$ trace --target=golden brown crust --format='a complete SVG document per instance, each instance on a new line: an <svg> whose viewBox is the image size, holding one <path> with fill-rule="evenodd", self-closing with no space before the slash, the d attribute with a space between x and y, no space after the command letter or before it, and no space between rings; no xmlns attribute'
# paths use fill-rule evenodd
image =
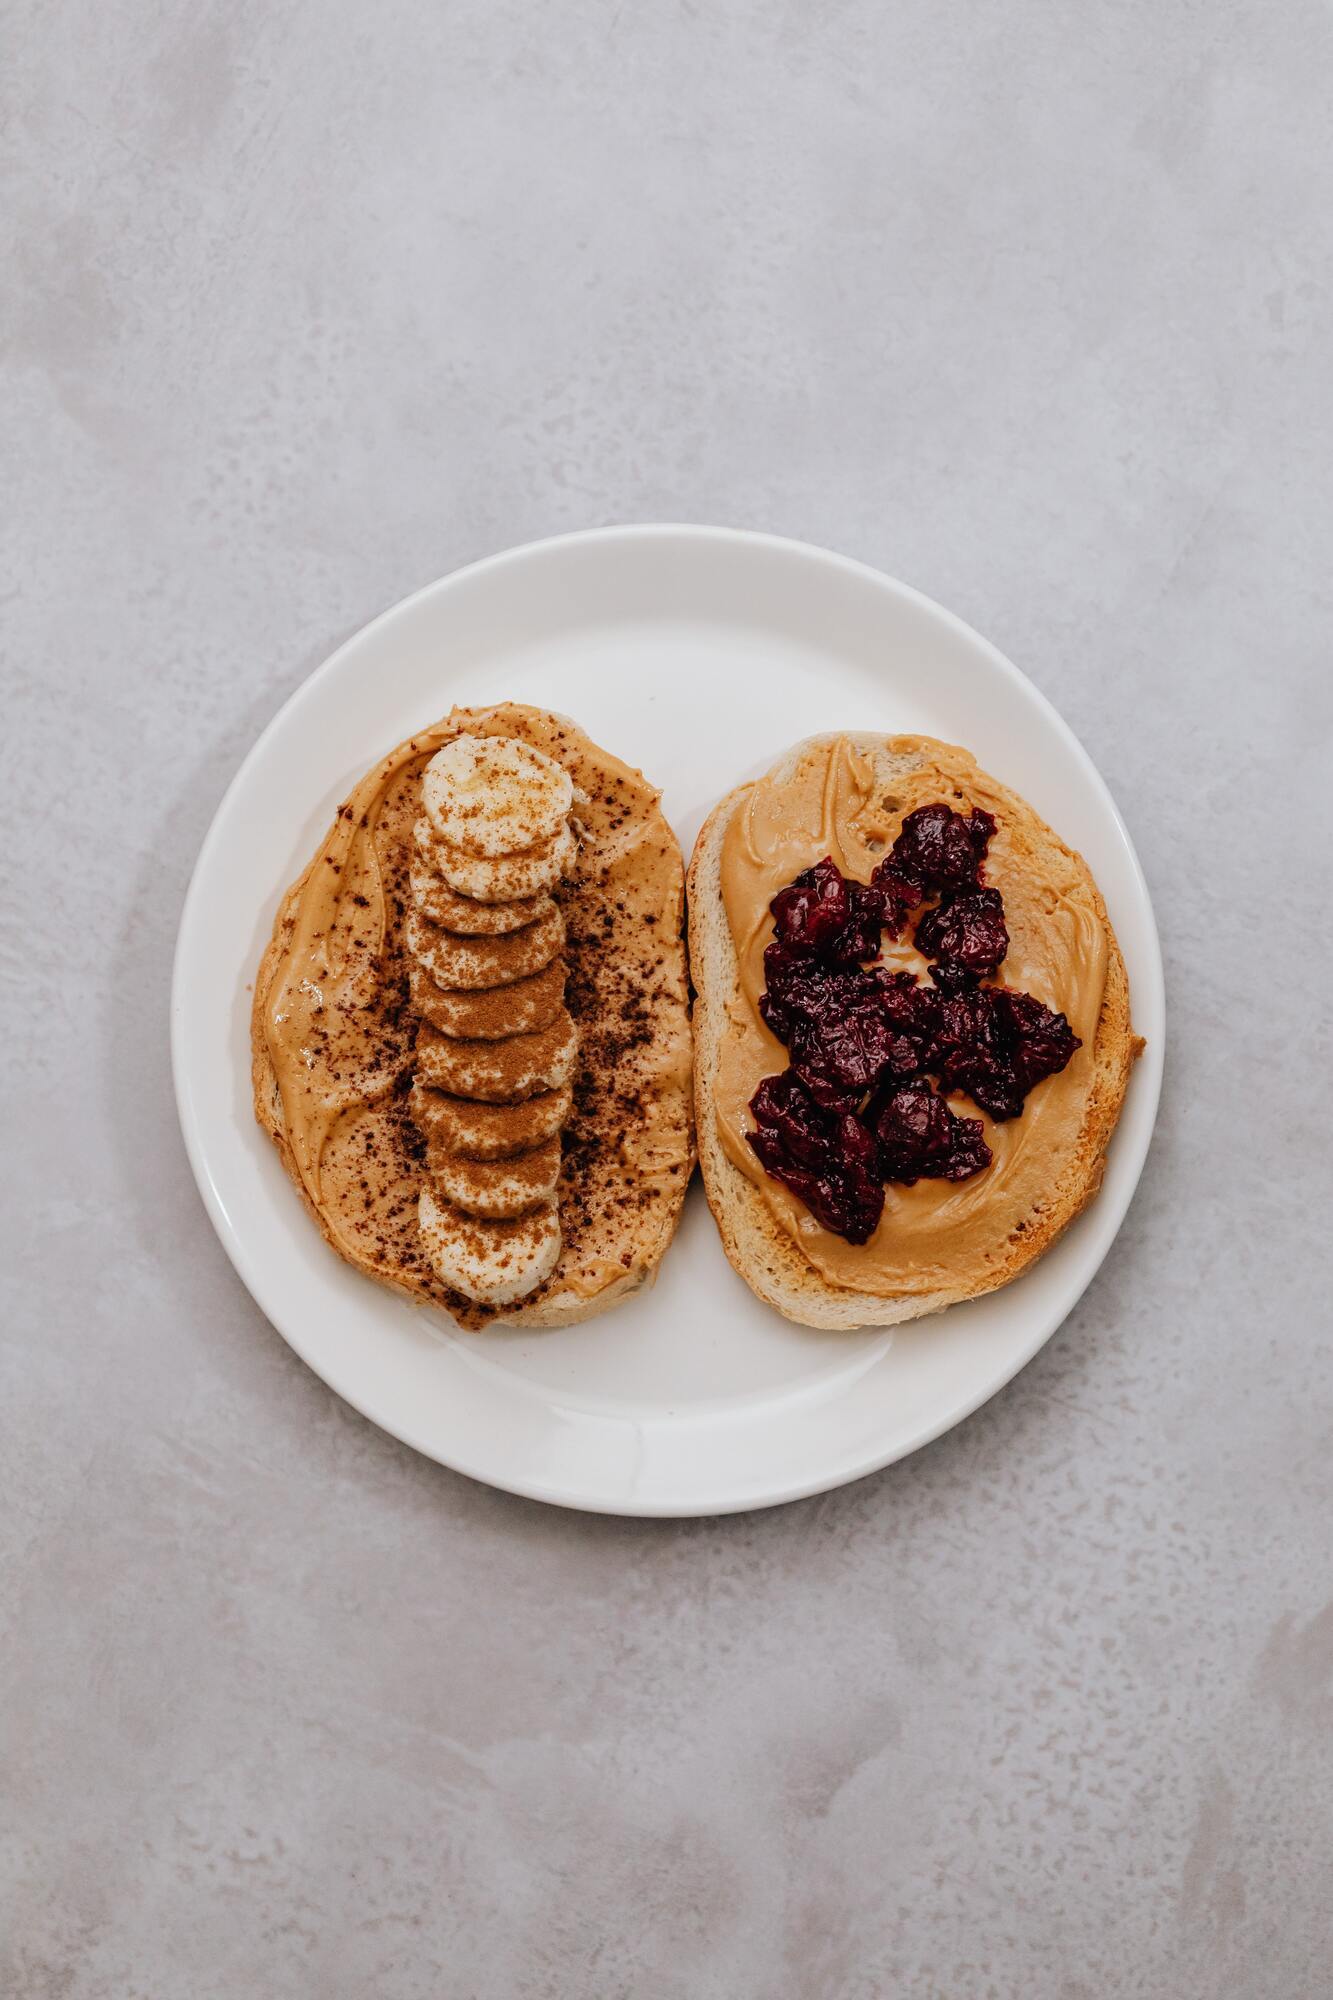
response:
<svg viewBox="0 0 1333 2000"><path fill-rule="evenodd" d="M1012 1236L1007 1254L978 1278L925 1293L879 1297L828 1282L775 1220L755 1183L732 1163L719 1140L712 1102L727 1008L738 996L737 962L720 890L720 851L726 828L751 787L740 786L719 802L700 831L688 872L691 971L696 994L694 1010L696 1132L705 1190L729 1260L758 1296L796 1323L841 1328L899 1323L1008 1284L1042 1255L1095 1195L1104 1174L1106 1149L1120 1113L1132 1065L1142 1045L1132 1031L1127 973L1103 900L1085 865L1018 795L1000 786L1008 812L1028 835L1076 861L1088 881L1108 944L1107 975L1093 1048L1094 1074L1077 1150L1058 1183ZM928 759L937 747L931 738L856 737L856 743L915 760Z"/></svg>

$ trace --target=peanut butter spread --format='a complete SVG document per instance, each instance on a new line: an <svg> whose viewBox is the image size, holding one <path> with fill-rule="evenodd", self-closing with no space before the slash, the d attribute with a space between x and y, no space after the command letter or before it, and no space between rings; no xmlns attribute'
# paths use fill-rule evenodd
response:
<svg viewBox="0 0 1333 2000"><path fill-rule="evenodd" d="M564 1146L557 1194L562 1245L555 1272L522 1302L539 1303L548 1292L587 1300L655 1260L674 1225L692 1161L681 857L648 781L562 719L521 704L457 711L390 751L349 795L313 861L286 899L257 985L254 1016L257 1102L291 1172L338 1252L367 1272L443 1306L464 1324L480 1324L491 1310L441 1283L418 1228L418 1198L428 1187L427 1141L448 1134L450 1151L497 1159L553 1138ZM425 1021L421 961L439 935L414 907L411 881L425 768L440 749L463 735L521 739L560 764L573 782L573 865L521 931L450 938L439 968L457 990L440 1001L453 1017ZM528 1047L573 1050L572 1098L559 1062L541 1077L546 1094L522 1104L469 1102L429 1088L421 1057L454 1034L453 1050L471 1066L517 1064ZM468 1185L545 1192L547 1155L529 1171L469 1172ZM575 1033L558 1031L567 1007ZM513 997L501 1040L506 988Z"/></svg>
<svg viewBox="0 0 1333 2000"><path fill-rule="evenodd" d="M944 744L932 745L929 766L896 779L888 790L876 782L875 762L844 737L811 745L788 777L758 780L739 803L724 837L721 859L722 892L740 973L719 1056L714 1107L726 1156L756 1185L773 1216L826 1281L879 1297L935 1292L1002 1256L1078 1150L1095 1074L1094 1046L1107 976L1108 942L1093 884L1080 858L1052 842L1028 843L1010 795L980 772L970 757ZM748 1105L761 1080L787 1067L788 1053L762 1022L756 1005L765 985L763 951L774 935L769 903L797 874L829 855L846 876L867 882L909 813L940 798L959 809L978 806L993 812L999 824L987 858L986 878L1002 891L1011 945L998 977L1066 1015L1083 1044L1062 1073L1045 1079L1030 1093L1022 1117L1004 1122L983 1118L994 1164L968 1181L888 1185L882 1220L869 1242L859 1247L824 1229L794 1195L767 1175L744 1137L755 1126ZM924 975L926 967L908 940L885 946L884 962ZM953 1107L968 1116L985 1116L967 1099Z"/></svg>

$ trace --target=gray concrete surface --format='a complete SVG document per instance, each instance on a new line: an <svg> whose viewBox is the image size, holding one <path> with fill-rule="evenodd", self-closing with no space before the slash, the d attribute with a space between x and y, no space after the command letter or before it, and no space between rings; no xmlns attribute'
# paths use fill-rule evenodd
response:
<svg viewBox="0 0 1333 2000"><path fill-rule="evenodd" d="M1332 1992L1333 1638L1328 1088L1330 684L1330 11L1312 0L985 6L472 0L292 5L17 0L6 25L4 901L3 1630L0 1989L11 2000L545 2000L549 1997L1299 2000ZM226 779L276 705L340 638L408 589L476 555L545 532L633 517L755 524L848 550L920 585L993 635L1059 703L1109 778L1145 857L1165 938L1175 1038L1156 1149L1118 1247L1064 1332L1006 1394L947 1439L880 1478L764 1516L676 1526L575 1518L478 1489L376 1434L303 1369L251 1305L206 1224L177 1137L165 1055L168 966L187 871Z"/></svg>

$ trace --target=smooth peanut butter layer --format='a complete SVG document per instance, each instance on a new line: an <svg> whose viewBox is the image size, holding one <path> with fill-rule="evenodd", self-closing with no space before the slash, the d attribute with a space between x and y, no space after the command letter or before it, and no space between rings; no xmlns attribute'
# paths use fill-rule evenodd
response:
<svg viewBox="0 0 1333 2000"><path fill-rule="evenodd" d="M789 775L764 778L747 789L727 827L721 852L721 888L740 976L719 1050L715 1086L716 1127L727 1157L757 1187L772 1216L823 1278L841 1287L883 1297L927 1294L962 1285L1003 1256L1015 1230L1025 1227L1083 1145L1096 1078L1094 1050L1108 971L1108 931L1098 892L1082 859L1049 836L1033 840L1024 829L1034 816L960 749L932 743L930 763L885 787L876 784L874 760L845 737L811 743ZM962 809L982 806L998 819L985 874L1002 891L1011 944L999 977L1065 1015L1083 1044L1063 1072L1036 1085L1020 1119L983 1121L994 1164L970 1180L888 1185L882 1219L871 1240L859 1247L823 1228L795 1196L766 1174L745 1138L755 1124L748 1105L762 1079L786 1069L788 1053L758 1015L758 1001L766 982L762 955L774 932L768 905L799 873L828 855L844 875L867 882L911 811L940 799ZM927 965L908 942L886 946L885 963L924 975ZM980 1115L969 1099L954 1107L968 1116Z"/></svg>

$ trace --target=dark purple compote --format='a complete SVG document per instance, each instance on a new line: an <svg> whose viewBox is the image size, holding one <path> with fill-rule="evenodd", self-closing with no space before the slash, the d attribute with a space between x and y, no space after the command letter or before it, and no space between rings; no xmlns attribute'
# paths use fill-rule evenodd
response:
<svg viewBox="0 0 1333 2000"><path fill-rule="evenodd" d="M888 1182L910 1185L923 1178L963 1181L992 1162L981 1119L956 1116L945 1096L961 1093L997 1121L1018 1117L1033 1085L1064 1068L1081 1043L1065 1019L1028 994L992 984L1010 944L1001 893L983 882L982 869L997 821L979 808L965 816L938 802L908 814L890 852L865 885L844 877L829 857L806 870L773 899L774 936L764 953L766 987L758 1003L763 1020L788 1050L791 1066L761 1083L749 1105L758 1128L747 1137L766 1172L795 1193L824 1227L854 1244L866 1243L879 1223ZM930 983L877 964L884 937L899 938L918 909L912 941L930 966Z"/></svg>

